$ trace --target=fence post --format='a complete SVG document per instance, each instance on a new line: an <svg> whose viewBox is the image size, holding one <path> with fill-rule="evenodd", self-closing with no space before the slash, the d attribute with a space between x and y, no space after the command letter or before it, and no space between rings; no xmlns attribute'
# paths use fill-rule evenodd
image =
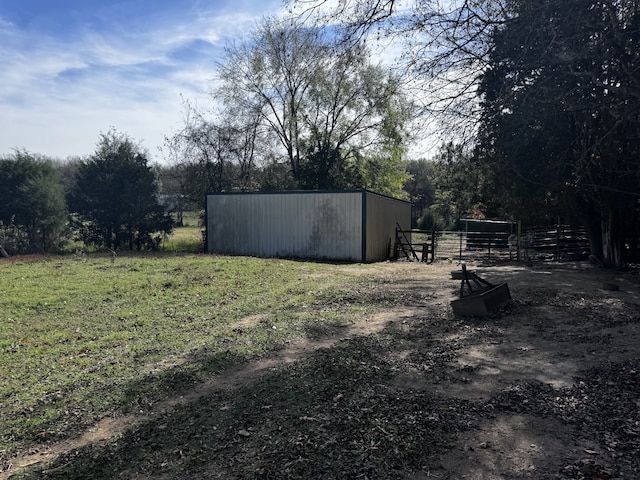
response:
<svg viewBox="0 0 640 480"><path fill-rule="evenodd" d="M489 232L488 239L488 258L490 261L491 257L491 246L492 232Z"/></svg>
<svg viewBox="0 0 640 480"><path fill-rule="evenodd" d="M520 256L521 250L521 237L522 235L521 220L518 220L517 227L517 261L521 261L521 254Z"/></svg>
<svg viewBox="0 0 640 480"><path fill-rule="evenodd" d="M436 230L432 228L431 237L431 263L435 262L436 252L436 243L435 239L436 235Z"/></svg>
<svg viewBox="0 0 640 480"><path fill-rule="evenodd" d="M462 240L463 232L461 231L459 231L459 261L462 262Z"/></svg>

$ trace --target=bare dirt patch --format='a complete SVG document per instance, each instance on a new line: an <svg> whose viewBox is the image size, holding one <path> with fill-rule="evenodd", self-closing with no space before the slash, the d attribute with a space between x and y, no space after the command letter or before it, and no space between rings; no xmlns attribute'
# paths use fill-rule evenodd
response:
<svg viewBox="0 0 640 480"><path fill-rule="evenodd" d="M611 272L583 263L551 264L470 264L477 274L494 283L507 281L514 301L486 319L453 317L449 302L456 297L460 284L449 277L456 265L445 262L432 265L398 262L375 265L367 291L345 292L340 302L379 302L378 313L350 321L318 337L296 343L269 357L226 373L127 418L103 420L96 428L69 442L49 446L15 459L3 478L29 464L39 464L22 472L23 478L275 478L541 479L640 478L640 283L637 271ZM604 290L604 283L617 283L619 291ZM248 326L264 319L251 317L244 320Z"/></svg>

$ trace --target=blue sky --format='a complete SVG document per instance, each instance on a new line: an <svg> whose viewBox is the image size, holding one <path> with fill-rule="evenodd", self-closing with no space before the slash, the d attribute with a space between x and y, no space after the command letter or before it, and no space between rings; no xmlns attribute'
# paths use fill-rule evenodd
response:
<svg viewBox="0 0 640 480"><path fill-rule="evenodd" d="M10 154L16 148L57 158L88 155L94 151L99 135L112 127L140 142L148 149L152 161L162 161L161 147L165 137L180 128L183 114L182 98L205 108L212 101L207 92L215 72L215 62L221 58L224 45L246 33L266 15L279 14L282 0L0 0L0 155Z"/></svg>

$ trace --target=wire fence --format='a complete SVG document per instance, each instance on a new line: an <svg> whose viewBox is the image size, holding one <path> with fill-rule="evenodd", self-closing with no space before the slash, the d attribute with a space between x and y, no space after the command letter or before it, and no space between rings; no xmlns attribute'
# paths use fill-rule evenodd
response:
<svg viewBox="0 0 640 480"><path fill-rule="evenodd" d="M516 235L506 232L462 231L443 231L416 233L412 234L412 243L429 242L432 234L434 238L434 260L445 260L449 259L459 261L475 259L498 260L513 260L533 258L540 260L561 261L570 261L587 259L590 253L588 237L584 229L561 225L547 227L537 227L529 228L523 231L519 241Z"/></svg>

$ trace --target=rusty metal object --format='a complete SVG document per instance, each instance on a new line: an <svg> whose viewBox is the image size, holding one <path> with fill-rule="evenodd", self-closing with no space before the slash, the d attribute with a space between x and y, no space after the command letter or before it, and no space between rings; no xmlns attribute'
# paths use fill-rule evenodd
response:
<svg viewBox="0 0 640 480"><path fill-rule="evenodd" d="M456 315L469 316L486 316L494 312L511 301L510 291L506 282L496 285L492 284L476 275L472 272L467 270L464 264L462 266L462 277L460 289L460 298L456 300L451 301L452 310Z"/></svg>

